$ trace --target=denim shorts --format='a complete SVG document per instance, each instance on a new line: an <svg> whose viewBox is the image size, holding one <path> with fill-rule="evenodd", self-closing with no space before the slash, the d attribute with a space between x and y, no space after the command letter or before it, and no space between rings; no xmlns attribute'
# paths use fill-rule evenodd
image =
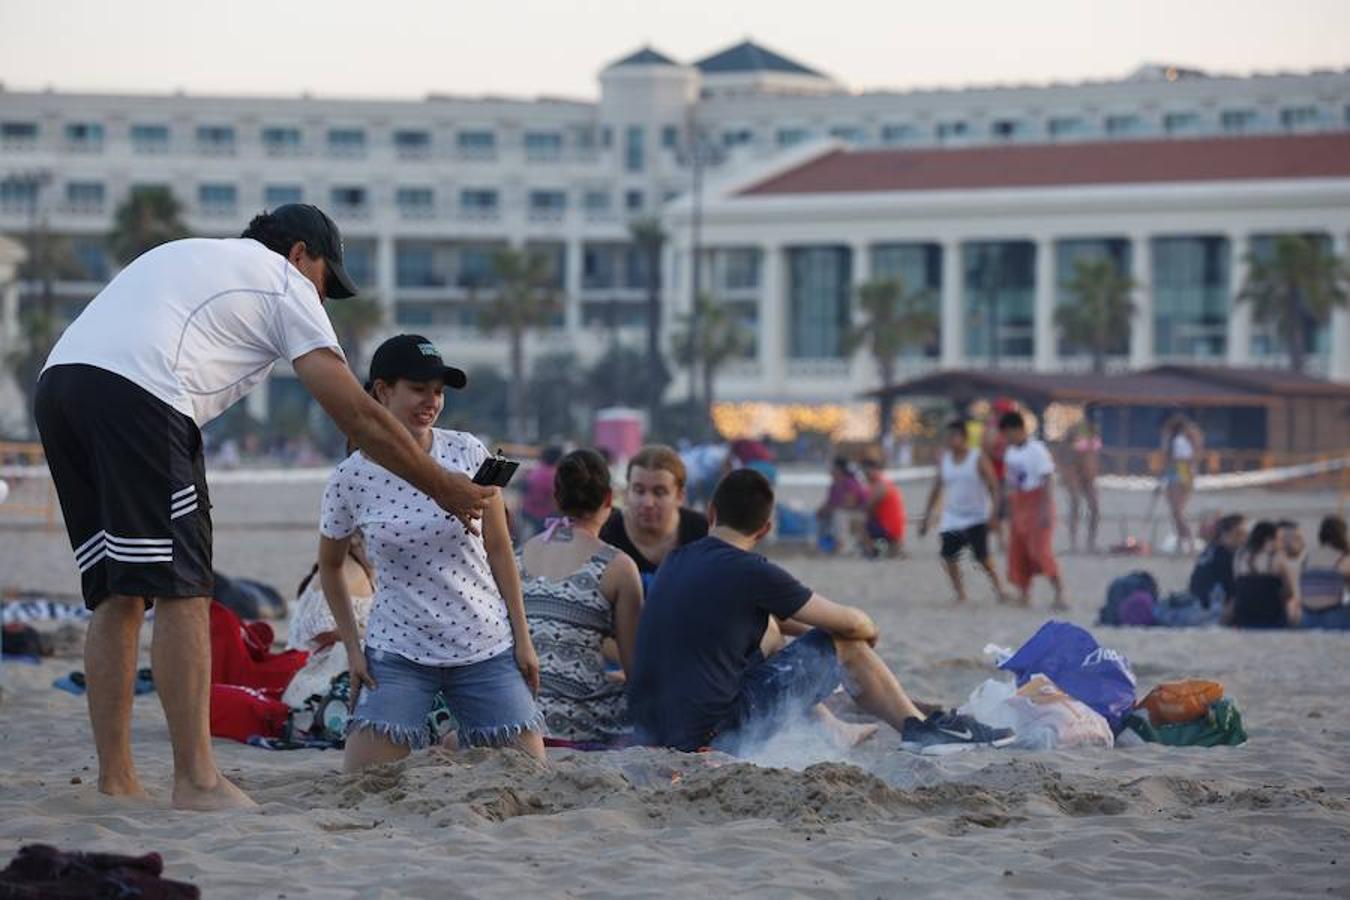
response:
<svg viewBox="0 0 1350 900"><path fill-rule="evenodd" d="M735 711L716 729L717 737L711 742L714 749L727 749L747 740L764 740L833 694L842 685L844 673L832 637L824 631L813 629L778 652L748 669L744 676Z"/></svg>
<svg viewBox="0 0 1350 900"><path fill-rule="evenodd" d="M458 724L458 736L461 746L500 746L512 743L525 731L542 731L544 718L515 662L511 649L484 661L460 666L432 666L416 663L394 653L367 647L365 653L368 670L378 687L362 689L347 730L369 729L397 744L416 750L429 746L434 738L427 720L439 692Z"/></svg>

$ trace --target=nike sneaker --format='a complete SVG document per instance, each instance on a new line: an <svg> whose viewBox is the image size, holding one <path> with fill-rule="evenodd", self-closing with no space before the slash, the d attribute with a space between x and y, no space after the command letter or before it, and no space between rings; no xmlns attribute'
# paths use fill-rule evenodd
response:
<svg viewBox="0 0 1350 900"><path fill-rule="evenodd" d="M933 714L923 720L911 718L905 722L901 732L901 749L924 755L943 755L960 752L979 747L1005 747L1015 742L1015 734L1011 729L986 726L970 717L946 711Z"/></svg>

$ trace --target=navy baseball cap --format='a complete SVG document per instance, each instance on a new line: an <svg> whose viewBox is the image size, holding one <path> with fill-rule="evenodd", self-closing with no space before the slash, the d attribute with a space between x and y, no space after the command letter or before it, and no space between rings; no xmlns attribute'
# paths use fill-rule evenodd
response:
<svg viewBox="0 0 1350 900"><path fill-rule="evenodd" d="M378 379L389 382L402 378L414 381L430 381L440 377L448 388L463 389L467 383L467 376L463 370L445 365L438 349L430 340L420 335L400 334L385 341L376 349L371 359L367 389Z"/></svg>
<svg viewBox="0 0 1350 900"><path fill-rule="evenodd" d="M325 258L327 271L325 286L325 293L328 298L343 299L355 296L359 291L343 265L343 244L341 234L335 222L315 205L297 203L281 205L270 213L277 222L297 234L306 244L309 251Z"/></svg>

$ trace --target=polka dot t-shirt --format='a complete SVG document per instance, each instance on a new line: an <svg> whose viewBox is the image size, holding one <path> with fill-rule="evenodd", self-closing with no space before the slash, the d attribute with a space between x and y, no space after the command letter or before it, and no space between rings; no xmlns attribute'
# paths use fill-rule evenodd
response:
<svg viewBox="0 0 1350 900"><path fill-rule="evenodd" d="M324 536L339 540L361 530L375 573L375 595L367 629L366 646L397 654L425 666L461 666L492 658L514 646L507 608L492 576L482 538L468 533L462 524L416 488L357 452L341 463L330 476L323 495L320 529ZM489 455L482 443L470 434L434 429L431 455L443 468L472 475Z"/></svg>

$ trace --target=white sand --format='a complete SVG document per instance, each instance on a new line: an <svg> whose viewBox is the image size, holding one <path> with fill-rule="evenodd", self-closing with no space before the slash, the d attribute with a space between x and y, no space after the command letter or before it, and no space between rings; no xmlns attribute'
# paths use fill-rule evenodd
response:
<svg viewBox="0 0 1350 900"><path fill-rule="evenodd" d="M218 740L221 765L263 804L258 813L202 815L117 803L96 793L84 700L48 687L55 677L83 665L68 642L63 657L35 667L6 664L0 714L0 858L35 840L70 848L163 853L169 876L198 883L208 897L599 896L1111 896L1350 896L1350 664L1350 634L1099 629L1098 638L1130 656L1144 689L1158 681L1193 675L1221 679L1241 707L1252 740L1244 748L1172 749L1158 747L1045 753L981 752L937 761L902 753L888 730L848 758L800 768L832 755L820 742L779 747L780 770L719 757L638 750L617 754L554 753L547 771L515 752L428 754L359 776L340 776L337 753L306 751L275 753ZM787 558L789 569L827 594L868 608L884 630L881 651L913 693L925 699L958 702L989 673L979 651L988 640L1015 646L1046 619L1044 585L1035 612L995 609L976 580L973 606L952 610L931 539L908 560L882 563ZM315 538L306 529L258 527L293 519L314 498L239 488L217 501L219 564L228 573L260 576L290 590L308 564ZM6 587L76 590L63 534L0 530L0 579ZM169 747L159 702L151 695L136 699L136 748L142 775L159 798L168 797ZM1079 556L1063 559L1076 622L1090 624L1108 579L1138 566L1139 560ZM1294 508L1305 520L1335 506L1334 496L1278 494L1251 497L1251 506ZM1168 588L1180 586L1189 563L1155 559L1145 562Z"/></svg>

